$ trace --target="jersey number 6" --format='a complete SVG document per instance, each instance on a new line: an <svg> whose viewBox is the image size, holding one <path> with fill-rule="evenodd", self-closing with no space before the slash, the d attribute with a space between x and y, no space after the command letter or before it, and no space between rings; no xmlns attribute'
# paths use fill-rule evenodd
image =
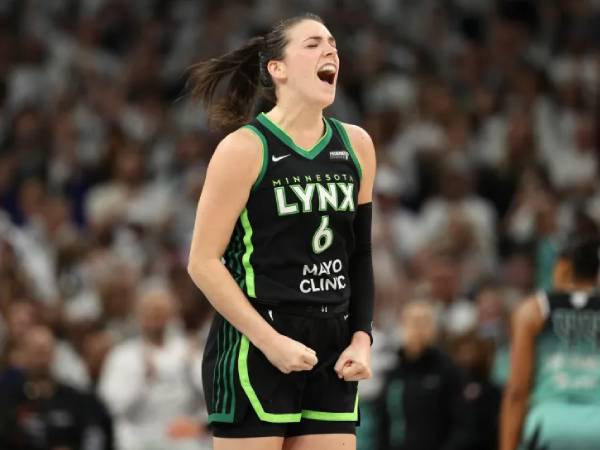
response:
<svg viewBox="0 0 600 450"><path fill-rule="evenodd" d="M312 240L312 246L314 254L319 254L326 250L326 249L330 247L333 241L333 231L328 227L329 223L329 217L325 215L321 217L321 222L318 228L314 234Z"/></svg>

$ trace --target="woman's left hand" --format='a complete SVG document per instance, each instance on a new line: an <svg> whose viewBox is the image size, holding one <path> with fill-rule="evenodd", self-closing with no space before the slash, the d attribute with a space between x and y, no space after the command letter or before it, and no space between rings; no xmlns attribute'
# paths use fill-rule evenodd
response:
<svg viewBox="0 0 600 450"><path fill-rule="evenodd" d="M361 331L354 333L351 344L342 352L336 363L334 368L339 378L348 381L357 381L370 378L372 374L371 369L371 345L370 338L367 333Z"/></svg>

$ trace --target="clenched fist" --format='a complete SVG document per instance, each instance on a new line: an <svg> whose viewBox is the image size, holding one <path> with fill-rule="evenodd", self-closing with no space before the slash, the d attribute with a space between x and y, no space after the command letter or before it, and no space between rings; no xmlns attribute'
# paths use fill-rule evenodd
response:
<svg viewBox="0 0 600 450"><path fill-rule="evenodd" d="M301 371L310 370L317 364L318 360L315 351L301 343L282 334L278 334L276 338L271 341L266 345L261 350L270 362L282 372L286 374L296 371Z"/></svg>

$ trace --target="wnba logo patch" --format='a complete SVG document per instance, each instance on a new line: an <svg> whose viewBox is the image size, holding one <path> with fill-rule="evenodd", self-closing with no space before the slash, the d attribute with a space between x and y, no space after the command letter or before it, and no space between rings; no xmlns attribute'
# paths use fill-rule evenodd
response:
<svg viewBox="0 0 600 450"><path fill-rule="evenodd" d="M349 156L348 152L344 150L339 150L341 151L331 151L329 152L330 158L330 160L348 160Z"/></svg>

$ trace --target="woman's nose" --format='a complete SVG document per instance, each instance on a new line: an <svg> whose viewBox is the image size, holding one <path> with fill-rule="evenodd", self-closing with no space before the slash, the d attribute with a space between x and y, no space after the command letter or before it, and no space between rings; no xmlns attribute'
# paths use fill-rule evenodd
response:
<svg viewBox="0 0 600 450"><path fill-rule="evenodd" d="M329 44L326 48L325 52L325 56L336 55L337 55L337 48L334 47L330 45Z"/></svg>

